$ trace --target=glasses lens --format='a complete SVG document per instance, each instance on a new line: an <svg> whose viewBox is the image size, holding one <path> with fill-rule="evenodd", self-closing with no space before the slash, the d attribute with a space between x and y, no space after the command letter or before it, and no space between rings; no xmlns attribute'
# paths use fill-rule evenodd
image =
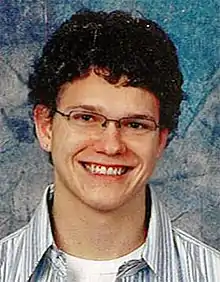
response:
<svg viewBox="0 0 220 282"><path fill-rule="evenodd" d="M131 118L123 118L121 121L121 126L123 131L128 134L142 134L147 132L154 131L156 130L157 126L155 121L150 119Z"/></svg>
<svg viewBox="0 0 220 282"><path fill-rule="evenodd" d="M88 130L92 130L96 132L102 131L103 129L103 125L105 124L106 118L103 116L99 114L87 111L72 111L69 115L69 123L70 121L72 127L77 126L80 128L83 128ZM135 134L138 135L157 130L157 125L155 121L151 119L137 118L129 117L127 118L122 118L120 121L121 132L127 135L131 135L131 136Z"/></svg>
<svg viewBox="0 0 220 282"><path fill-rule="evenodd" d="M72 126L78 126L86 128L97 129L101 128L101 125L105 122L105 118L98 114L90 112L82 111L75 111L70 113L70 121Z"/></svg>

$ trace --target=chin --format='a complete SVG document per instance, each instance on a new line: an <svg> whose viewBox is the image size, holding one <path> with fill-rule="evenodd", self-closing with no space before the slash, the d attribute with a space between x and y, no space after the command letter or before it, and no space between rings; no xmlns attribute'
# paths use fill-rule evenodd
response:
<svg viewBox="0 0 220 282"><path fill-rule="evenodd" d="M123 204L117 200L113 201L115 200L109 201L111 200L108 199L100 201L94 200L91 201L91 200L86 203L84 203L92 209L97 211L98 212L110 212L119 209Z"/></svg>

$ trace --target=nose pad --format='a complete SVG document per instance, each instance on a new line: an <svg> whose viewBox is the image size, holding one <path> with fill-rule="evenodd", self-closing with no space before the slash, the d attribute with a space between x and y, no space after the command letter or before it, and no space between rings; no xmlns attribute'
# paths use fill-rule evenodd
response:
<svg viewBox="0 0 220 282"><path fill-rule="evenodd" d="M101 123L101 126L102 128L106 128L107 126L107 121L104 121L102 125Z"/></svg>
<svg viewBox="0 0 220 282"><path fill-rule="evenodd" d="M101 123L101 127L103 127L107 128L109 123L110 122L114 122L114 123L116 126L116 128L121 128L121 124L120 124L119 120L110 119L106 119L103 123L102 125Z"/></svg>

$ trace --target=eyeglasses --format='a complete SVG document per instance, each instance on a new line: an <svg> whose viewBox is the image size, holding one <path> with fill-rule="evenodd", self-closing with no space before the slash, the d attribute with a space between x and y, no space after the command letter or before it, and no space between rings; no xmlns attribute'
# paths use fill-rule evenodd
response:
<svg viewBox="0 0 220 282"><path fill-rule="evenodd" d="M64 113L56 109L53 111L68 119L69 123L72 128L77 128L98 134L102 132L107 126L107 123L111 121L116 123L117 128L120 128L120 132L125 135L129 136L138 135L143 135L150 132L156 131L160 127L153 118L146 116L142 115L144 116L123 117L118 120L110 119L101 114L84 110L72 110L67 114Z"/></svg>

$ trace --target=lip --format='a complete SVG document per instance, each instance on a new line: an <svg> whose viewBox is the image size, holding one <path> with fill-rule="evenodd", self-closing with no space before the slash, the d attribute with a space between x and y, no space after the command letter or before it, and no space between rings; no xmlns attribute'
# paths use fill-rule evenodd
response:
<svg viewBox="0 0 220 282"><path fill-rule="evenodd" d="M86 172L91 176L98 179L110 180L111 181L117 179L122 179L127 176L128 172L129 173L131 169L131 167L125 166L123 166L127 168L127 169L125 173L121 175L109 175L96 173L92 173L87 170L85 166L85 164L93 164L102 165L108 167L108 166L110 167L114 165L106 165L97 163L83 162L79 162ZM116 166L120 167L123 165L117 165Z"/></svg>
<svg viewBox="0 0 220 282"><path fill-rule="evenodd" d="M122 164L109 164L103 163L91 162L81 161L79 162L83 165L87 164L91 165L92 164L99 166L112 167L118 168L121 167L125 167L129 169L131 169L134 167Z"/></svg>

